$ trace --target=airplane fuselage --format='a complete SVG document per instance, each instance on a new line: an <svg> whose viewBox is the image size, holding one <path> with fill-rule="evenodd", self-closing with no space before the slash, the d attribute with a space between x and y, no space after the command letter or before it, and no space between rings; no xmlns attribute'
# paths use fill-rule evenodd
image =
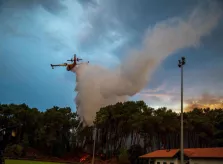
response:
<svg viewBox="0 0 223 164"><path fill-rule="evenodd" d="M76 58L76 55L74 55L74 58L70 60L66 60L68 61L72 61L74 63L70 64L65 63L63 64L54 64L56 65L51 64L52 69L54 69L54 67L59 66L66 66L67 71L71 71L75 66L76 68L77 62L78 61L83 59Z"/></svg>

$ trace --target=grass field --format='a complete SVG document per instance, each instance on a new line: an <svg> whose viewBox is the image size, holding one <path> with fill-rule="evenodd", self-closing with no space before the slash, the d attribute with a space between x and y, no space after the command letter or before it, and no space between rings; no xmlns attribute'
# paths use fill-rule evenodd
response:
<svg viewBox="0 0 223 164"><path fill-rule="evenodd" d="M60 163L47 162L33 161L19 160L5 160L5 164L62 164Z"/></svg>

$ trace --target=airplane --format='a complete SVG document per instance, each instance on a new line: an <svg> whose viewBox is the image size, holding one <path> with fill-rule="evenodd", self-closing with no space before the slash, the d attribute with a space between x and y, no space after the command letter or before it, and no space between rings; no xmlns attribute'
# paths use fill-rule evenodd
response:
<svg viewBox="0 0 223 164"><path fill-rule="evenodd" d="M76 65L79 65L79 63L76 63L81 60L83 59L81 59L76 57L76 54L74 54L74 58L72 60L72 58L69 60L66 61L70 61L74 63L70 64L66 63L60 64L51 64L52 69L54 69L54 67L61 66L66 66L67 70L68 71L72 70ZM88 62L89 64L89 61Z"/></svg>

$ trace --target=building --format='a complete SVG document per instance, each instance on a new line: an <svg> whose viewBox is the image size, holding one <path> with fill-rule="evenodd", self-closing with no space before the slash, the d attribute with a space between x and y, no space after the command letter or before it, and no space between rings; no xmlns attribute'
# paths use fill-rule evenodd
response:
<svg viewBox="0 0 223 164"><path fill-rule="evenodd" d="M223 164L223 147L221 148L192 148L184 149L184 156L185 164ZM140 156L139 159L140 163L147 164L145 163L152 164L180 164L180 149L173 149L169 150L159 150Z"/></svg>

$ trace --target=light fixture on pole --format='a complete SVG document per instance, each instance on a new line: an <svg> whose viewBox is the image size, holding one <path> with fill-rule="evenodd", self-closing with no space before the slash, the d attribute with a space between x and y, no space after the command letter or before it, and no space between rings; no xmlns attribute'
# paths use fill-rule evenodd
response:
<svg viewBox="0 0 223 164"><path fill-rule="evenodd" d="M184 162L184 142L183 138L184 140L183 133L183 66L184 66L186 62L185 61L185 57L182 57L178 64L179 68L181 68L181 133L180 137L181 135L180 144L180 148L181 156L180 154L181 164L185 163Z"/></svg>

